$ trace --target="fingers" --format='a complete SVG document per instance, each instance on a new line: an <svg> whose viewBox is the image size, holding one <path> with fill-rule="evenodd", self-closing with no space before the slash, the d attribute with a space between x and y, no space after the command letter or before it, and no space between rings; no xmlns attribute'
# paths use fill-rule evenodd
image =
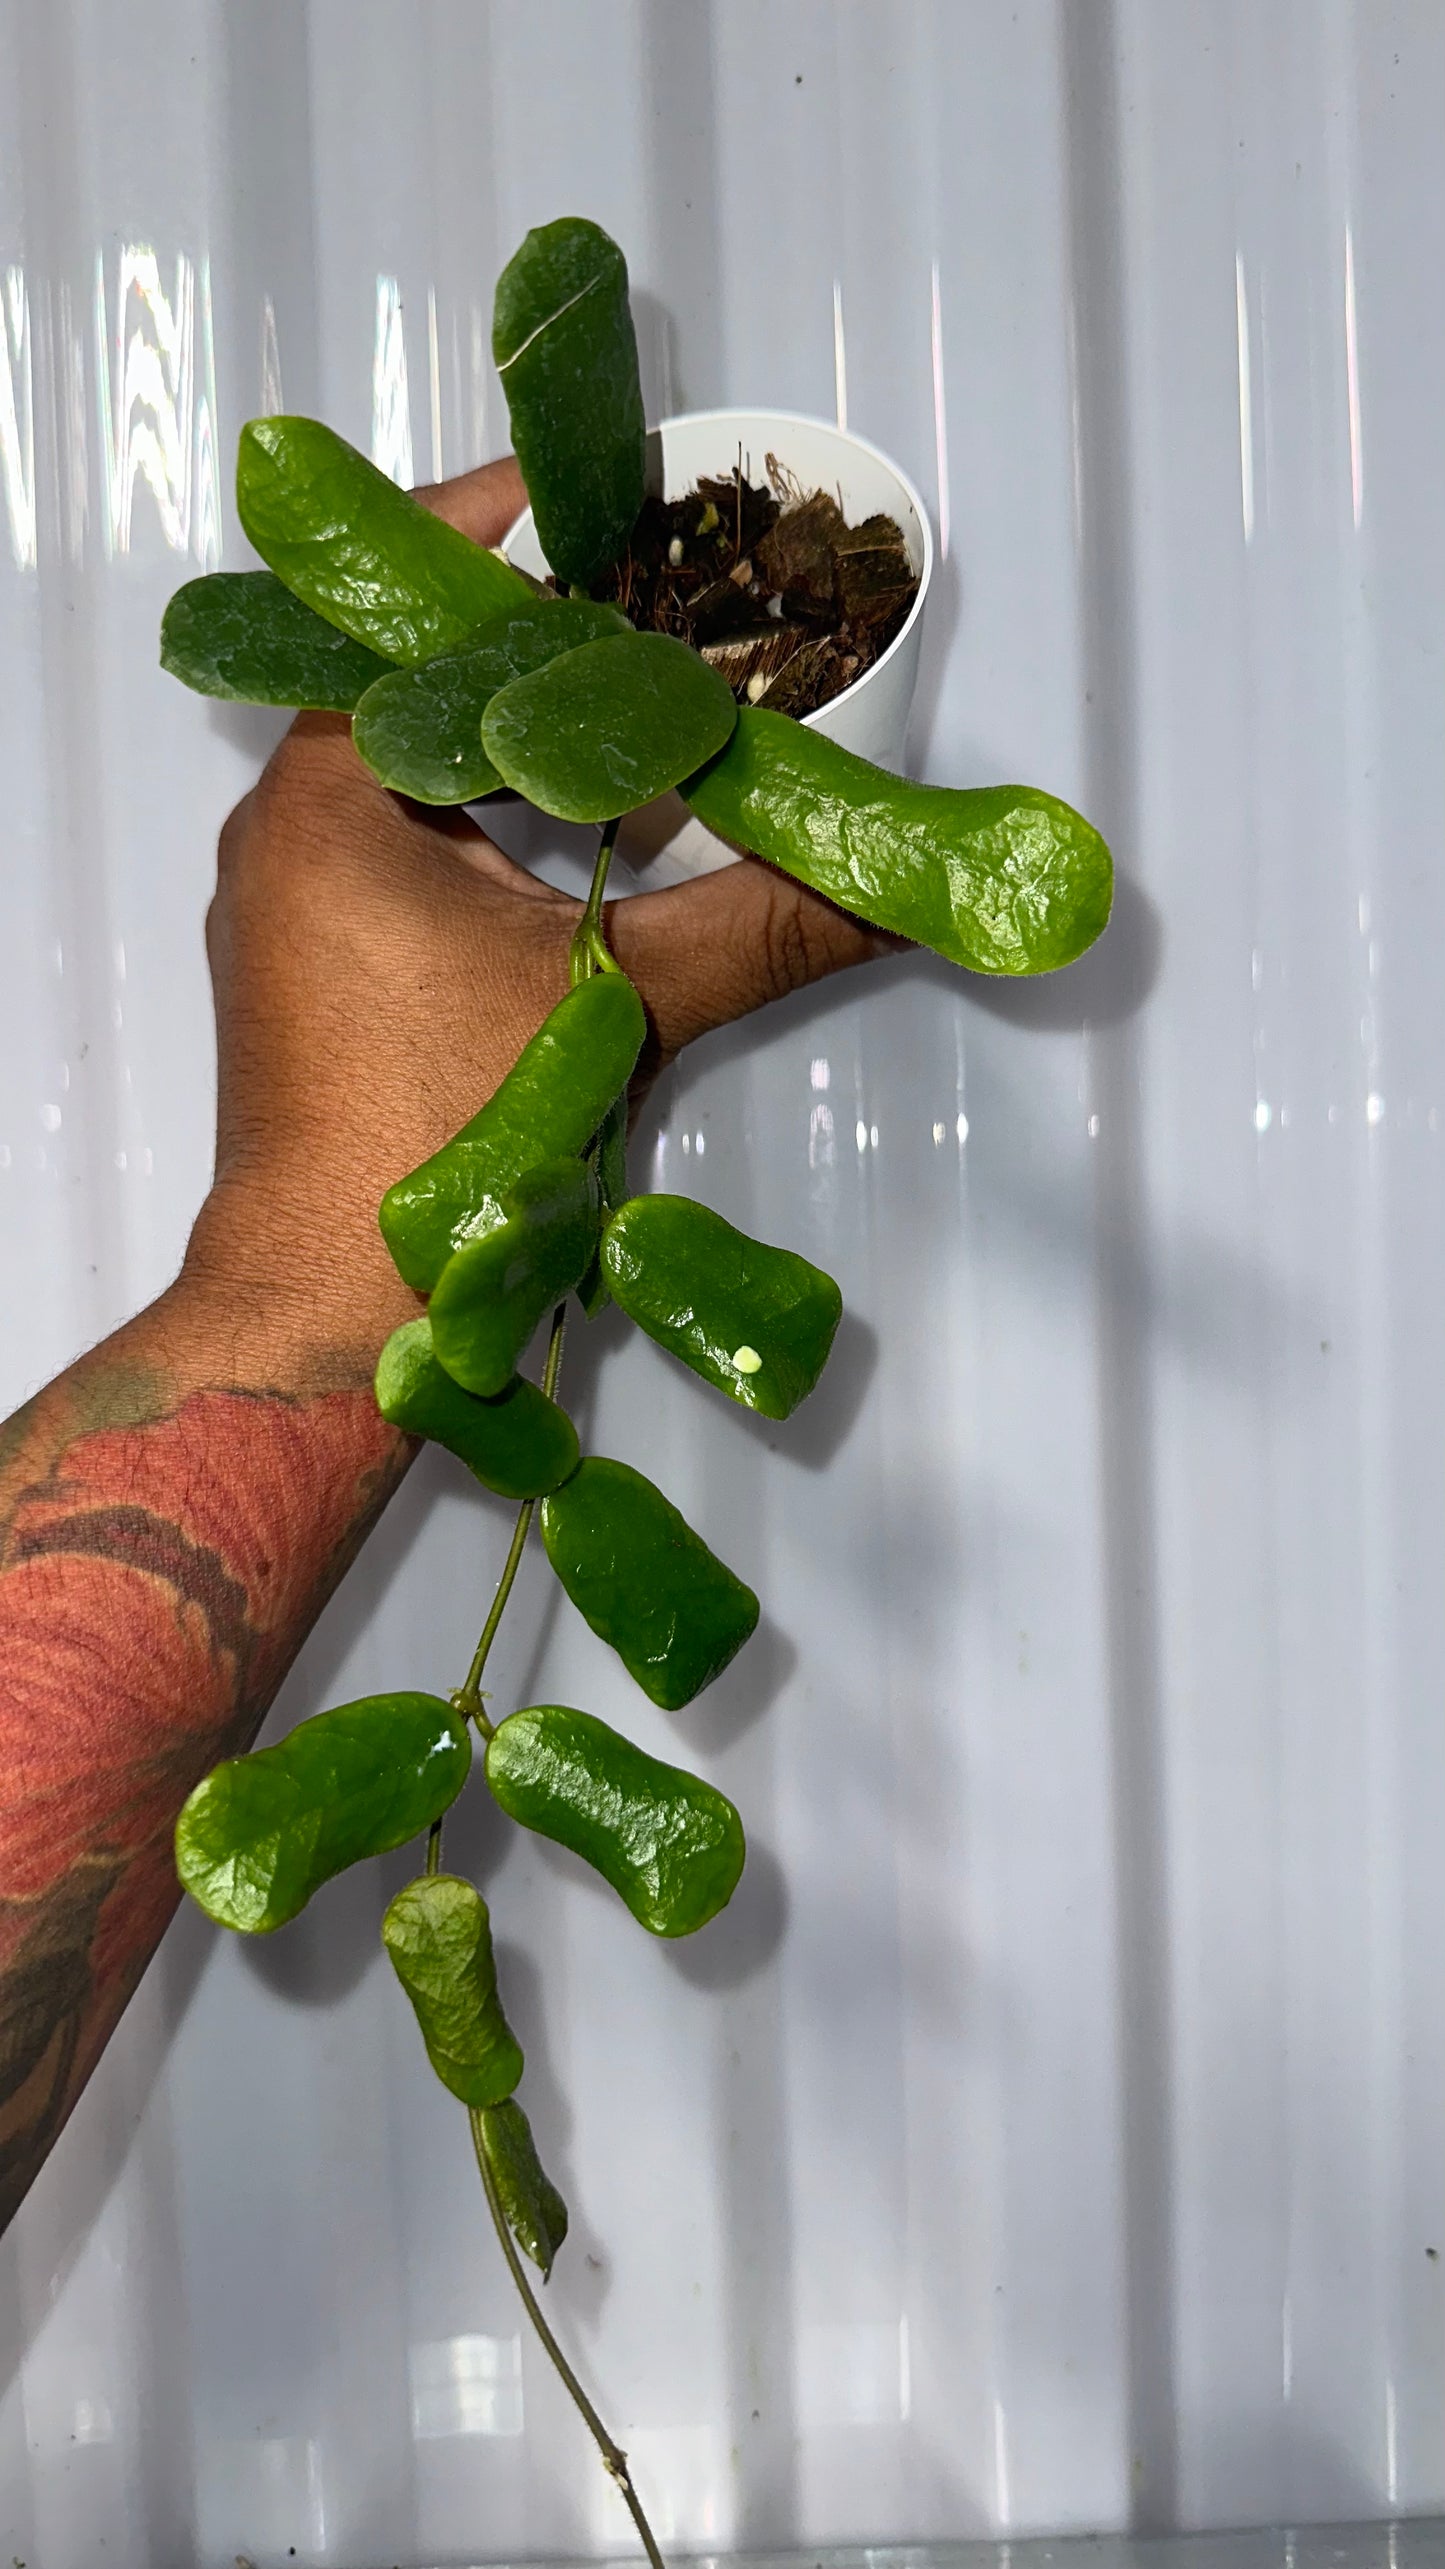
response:
<svg viewBox="0 0 1445 2569"><path fill-rule="evenodd" d="M496 547L527 506L526 488L514 457L507 456L443 482L417 488L412 494L417 500L482 546Z"/></svg>
<svg viewBox="0 0 1445 2569"><path fill-rule="evenodd" d="M667 891L639 895L608 905L607 924L613 951L644 997L665 1058L693 1039L833 972L902 948L905 942L866 928L820 896L752 858L736 865Z"/></svg>

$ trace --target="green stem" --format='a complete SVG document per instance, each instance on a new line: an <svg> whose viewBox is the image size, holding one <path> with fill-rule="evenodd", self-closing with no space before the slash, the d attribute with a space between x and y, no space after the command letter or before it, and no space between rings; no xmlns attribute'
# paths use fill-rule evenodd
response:
<svg viewBox="0 0 1445 2569"><path fill-rule="evenodd" d="M488 2207L506 2263L533 2329L596 2444L604 2466L619 2489L653 2569L667 2569L631 2479L627 2457L607 2431L558 2344L534 2294L514 2242L484 2152L481 2112L472 2108L469 2117L475 2152ZM503 1570L464 1685L451 1700L474 1720L485 1738L491 1739L495 1729L481 1708L480 1679L516 1577L536 1503L531 1499L521 1505ZM555 1393L562 1359L566 1303L554 1311L541 1388L549 1398ZM613 823L600 851L587 913L600 920L600 901L615 827ZM427 1871L435 1871L440 1859L441 1825L438 1820L429 1834Z"/></svg>
<svg viewBox="0 0 1445 2569"><path fill-rule="evenodd" d="M633 2484L626 2454L609 2434L553 2334L536 2297L511 2234L485 2154L480 2110L473 2108L469 2115L477 2161L487 2202L505 2260L530 2321L546 2353L595 2442L605 2469L618 2487L643 2544L651 2569L665 2569L663 2558Z"/></svg>
<svg viewBox="0 0 1445 2569"><path fill-rule="evenodd" d="M440 1870L442 1851L443 1819L439 1817L431 1824L428 1835L425 1869L427 1875L434 1875Z"/></svg>
<svg viewBox="0 0 1445 2569"><path fill-rule="evenodd" d="M493 1602L478 1640L467 1678L451 1699L456 1708L474 1721L485 1739L490 1740L495 1729L482 1708L480 1680L516 1578L536 1504L533 1498L521 1504ZM565 1304L559 1304L553 1317L541 1389L549 1398L554 1394L560 1370L565 1324Z"/></svg>
<svg viewBox="0 0 1445 2569"><path fill-rule="evenodd" d="M602 902L621 818L615 818L603 825L587 901L574 931L570 951L570 979L574 986L598 971L616 971L620 969L607 946L603 921Z"/></svg>

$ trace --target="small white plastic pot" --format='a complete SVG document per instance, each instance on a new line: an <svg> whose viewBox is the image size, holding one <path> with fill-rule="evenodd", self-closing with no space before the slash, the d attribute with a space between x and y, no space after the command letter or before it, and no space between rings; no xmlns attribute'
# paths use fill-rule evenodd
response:
<svg viewBox="0 0 1445 2569"><path fill-rule="evenodd" d="M741 457L743 473L754 482L764 481L770 453L806 493L820 489L836 494L851 525L882 511L898 522L920 586L907 620L884 652L850 687L804 719L808 726L883 767L901 768L918 667L922 622L933 570L933 539L922 500L911 481L882 451L864 439L828 423L784 411L731 408L689 414L664 422L648 436L649 486L666 497L683 496L702 477L726 477ZM652 882L682 879L737 861L733 852L690 815L678 796L672 793L627 818L619 840L619 852ZM548 572L529 509L510 530L502 549L518 567L539 578Z"/></svg>

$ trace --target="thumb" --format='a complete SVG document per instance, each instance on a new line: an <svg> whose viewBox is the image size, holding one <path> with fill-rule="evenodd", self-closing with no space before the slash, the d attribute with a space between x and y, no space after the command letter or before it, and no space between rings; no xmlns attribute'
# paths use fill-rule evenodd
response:
<svg viewBox="0 0 1445 2569"><path fill-rule="evenodd" d="M418 502L484 547L497 546L528 504L523 478L514 457L509 455L443 482L416 488L411 494Z"/></svg>
<svg viewBox="0 0 1445 2569"><path fill-rule="evenodd" d="M612 949L643 997L663 1060L671 1059L687 1042L843 968L905 948L906 941L870 929L818 895L752 857L673 889L638 895L607 905L607 928Z"/></svg>

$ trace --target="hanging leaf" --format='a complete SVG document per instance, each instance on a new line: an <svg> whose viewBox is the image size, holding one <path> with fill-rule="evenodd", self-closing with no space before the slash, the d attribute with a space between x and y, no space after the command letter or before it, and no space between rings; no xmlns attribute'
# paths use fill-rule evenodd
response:
<svg viewBox="0 0 1445 2569"><path fill-rule="evenodd" d="M633 634L583 645L497 691L481 723L484 750L500 776L536 807L565 820L599 822L627 813L677 784L727 741L738 713L726 680L684 644L664 634Z"/></svg>
<svg viewBox="0 0 1445 2569"><path fill-rule="evenodd" d="M813 1388L826 1361L843 1307L835 1280L799 1255L752 1239L709 1210L681 1196L656 1194L629 1199L604 1230L600 1262L613 1297L635 1324L704 1378L742 1404L774 1419L784 1419Z"/></svg>
<svg viewBox="0 0 1445 2569"><path fill-rule="evenodd" d="M447 1372L466 1390L484 1397L501 1391L546 1312L576 1285L593 1261L598 1235L599 1197L594 1172L576 1158L546 1162L527 1172L499 1199L503 1218L497 1228L457 1249L443 1269L431 1297L428 1314L434 1353Z"/></svg>
<svg viewBox="0 0 1445 2569"><path fill-rule="evenodd" d="M440 1873L418 1877L396 1894L384 1914L381 1933L389 1957L414 2010L433 2069L450 2092L472 2107L496 2106L509 2097L521 2079L523 2053L507 2023L498 1997L488 1909L473 1884L456 1875Z"/></svg>
<svg viewBox="0 0 1445 2569"><path fill-rule="evenodd" d="M448 1703L425 1693L402 1692L361 1699L303 1721L275 1746L223 1762L189 1795L176 1824L176 1861L181 1884L216 1923L248 1933L268 1933L297 1915L321 1884L358 1860L390 1850L428 1827L455 1798L467 1776L471 1754L468 1729Z"/></svg>
<svg viewBox="0 0 1445 2569"><path fill-rule="evenodd" d="M477 2154L490 2178L509 2231L547 2281L557 2254L568 2232L567 2205L541 2168L527 2115L514 2099L473 2112L472 2127Z"/></svg>
<svg viewBox="0 0 1445 2569"><path fill-rule="evenodd" d="M382 1416L405 1432L434 1440L458 1457L487 1489L516 1500L535 1497L557 1486L577 1466L578 1444L574 1427L564 1411L534 1384L517 1376L494 1398L480 1399L461 1389L433 1354L431 1323L425 1315L395 1331L384 1347L375 1378L375 1394Z"/></svg>
<svg viewBox="0 0 1445 2569"><path fill-rule="evenodd" d="M534 598L535 590L511 567L424 508L336 433L319 422L297 416L254 420L241 430L236 499L243 529L258 553L291 591L330 623L390 661L411 665L454 649L482 625Z"/></svg>
<svg viewBox="0 0 1445 2569"><path fill-rule="evenodd" d="M536 600L481 628L477 640L460 651L439 655L416 669L377 671L356 709L352 735L361 757L383 785L427 804L446 805L470 801L497 790L503 783L482 748L480 726L485 708L499 687L583 642L627 632L627 620L614 608L590 601Z"/></svg>
<svg viewBox="0 0 1445 2569"><path fill-rule="evenodd" d="M486 1778L499 1805L518 1823L576 1852L608 1881L648 1932L669 1938L694 1933L726 1905L742 1872L746 1841L734 1805L701 1778L649 1756L592 1715L564 1706L542 1705L518 1711L498 1726L486 1749Z"/></svg>
<svg viewBox="0 0 1445 2569"><path fill-rule="evenodd" d="M660 1490L642 1474L617 1461L588 1456L570 1478L542 1502L541 1527L548 1559L570 1599L598 1636L612 1647L653 1702L671 1711L682 1707L722 1672L757 1627L759 1599L709 1548Z"/></svg>
<svg viewBox="0 0 1445 2569"><path fill-rule="evenodd" d="M430 1292L454 1249L502 1221L501 1198L532 1166L584 1152L616 1098L627 1087L647 1029L638 993L621 973L602 973L570 990L532 1038L487 1105L444 1147L389 1190L380 1207L380 1226L401 1277L417 1291Z"/></svg>
<svg viewBox="0 0 1445 2569"><path fill-rule="evenodd" d="M513 445L525 479L543 552L560 580L585 587L622 554L644 496L645 424L625 259L619 247L594 222L565 217L530 232L497 281L494 306L493 355L508 402Z"/></svg>
<svg viewBox="0 0 1445 2569"><path fill-rule="evenodd" d="M160 665L198 692L214 697L292 708L350 711L367 689L387 672L388 663L313 612L270 571L213 574L187 583L172 595L162 619Z"/></svg>
<svg viewBox="0 0 1445 2569"><path fill-rule="evenodd" d="M681 788L694 814L721 838L768 861L873 925L921 944L970 969L988 974L1029 975L1053 971L1077 959L1100 935L1110 917L1113 877L1109 850L1096 830L1064 801L1019 785L959 791L902 780L843 749L820 733L761 707L741 710L735 732L721 756Z"/></svg>

